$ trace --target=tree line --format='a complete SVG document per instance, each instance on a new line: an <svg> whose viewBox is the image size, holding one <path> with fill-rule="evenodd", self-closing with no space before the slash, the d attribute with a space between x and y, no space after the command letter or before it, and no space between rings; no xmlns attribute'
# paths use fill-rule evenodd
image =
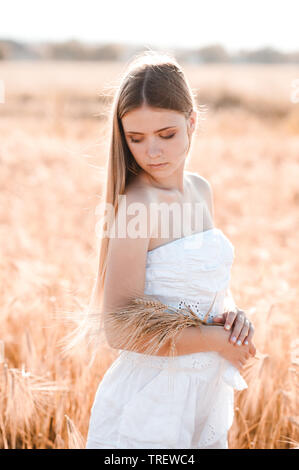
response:
<svg viewBox="0 0 299 470"><path fill-rule="evenodd" d="M121 43L93 44L87 44L74 39L61 42L29 43L22 42L9 39L0 39L0 60L68 60L72 61L76 60L81 61L124 61L129 59L133 54L144 51L147 47L138 45L134 46ZM179 61L196 64L205 63L262 63L266 64L275 63L299 63L299 50L294 52L283 52L271 47L265 47L252 50L241 49L237 52L233 53L228 52L222 44L213 44L202 47L194 48L172 48L171 52ZM160 49L155 46L155 50Z"/></svg>

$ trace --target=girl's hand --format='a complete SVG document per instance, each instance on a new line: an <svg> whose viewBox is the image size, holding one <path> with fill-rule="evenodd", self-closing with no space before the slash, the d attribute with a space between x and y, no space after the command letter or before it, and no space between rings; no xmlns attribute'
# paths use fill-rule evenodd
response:
<svg viewBox="0 0 299 470"><path fill-rule="evenodd" d="M216 316L213 320L213 323L223 324L225 329L228 331L232 328L232 332L229 339L230 343L239 346L243 345L241 344L249 345L249 350L251 355L255 357L256 349L252 342L252 338L254 333L254 328L250 321L246 318L245 313L243 310L236 308L236 311L225 312L221 315Z"/></svg>
<svg viewBox="0 0 299 470"><path fill-rule="evenodd" d="M243 344L239 347L235 347L233 343L230 343L229 338L230 332L226 330L220 325L215 327L211 328L211 337L213 341L215 349L219 354L230 362L234 366L235 366L240 372L245 365L251 354L249 348L249 344L247 345Z"/></svg>

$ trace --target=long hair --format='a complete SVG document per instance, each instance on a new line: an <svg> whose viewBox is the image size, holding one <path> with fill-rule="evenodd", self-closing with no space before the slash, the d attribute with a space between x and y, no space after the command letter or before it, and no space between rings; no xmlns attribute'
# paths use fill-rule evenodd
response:
<svg viewBox="0 0 299 470"><path fill-rule="evenodd" d="M89 304L83 313L83 322L79 322L78 327L75 332L68 336L65 346L64 352L71 349L78 342L80 337L89 336L89 340L96 339L97 348L100 343L100 336L105 342L105 334L101 336L104 331L104 325L102 307L110 229L112 228L112 222L118 210L118 197L125 194L126 188L131 179L138 175L141 168L136 161L127 144L121 120L125 114L144 105L182 113L187 119L195 108L200 116L202 106L197 106L195 96L188 82L182 69L177 62L175 58L168 54L152 51L146 51L135 56L126 69L121 78L112 102L111 111L108 118L109 130L109 154L106 163L106 172L103 202L102 207L112 206L114 210L113 217L106 220L107 226L104 233L104 226L98 231L97 235L100 240L98 256L98 268ZM191 138L189 135L189 141L188 154L191 144Z"/></svg>

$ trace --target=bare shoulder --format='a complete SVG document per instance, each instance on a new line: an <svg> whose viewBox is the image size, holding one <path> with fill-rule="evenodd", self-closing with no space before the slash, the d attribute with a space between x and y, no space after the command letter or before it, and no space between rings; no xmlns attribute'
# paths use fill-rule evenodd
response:
<svg viewBox="0 0 299 470"><path fill-rule="evenodd" d="M193 183L197 189L206 192L212 192L212 187L210 183L207 179L195 172L186 172L186 173L190 178L190 179Z"/></svg>
<svg viewBox="0 0 299 470"><path fill-rule="evenodd" d="M154 189L150 188L149 186L137 184L132 184L127 187L125 191L125 195L127 199L127 203L132 203L139 202L144 204L147 205L155 199L155 193Z"/></svg>
<svg viewBox="0 0 299 470"><path fill-rule="evenodd" d="M195 172L186 172L190 179L200 199L204 201L206 204L210 214L210 215L213 221L214 219L214 210L213 191L211 183L205 178L197 173Z"/></svg>
<svg viewBox="0 0 299 470"><path fill-rule="evenodd" d="M119 208L122 208L122 212L121 219L123 224L124 220L128 228L129 226L132 231L134 226L136 229L136 233L140 231L143 235L140 235L144 241L149 240L152 229L152 224L150 221L150 206L152 202L156 202L157 198L156 192L146 185L136 184L131 184L125 188L125 193L120 200ZM136 223L138 227L135 227Z"/></svg>

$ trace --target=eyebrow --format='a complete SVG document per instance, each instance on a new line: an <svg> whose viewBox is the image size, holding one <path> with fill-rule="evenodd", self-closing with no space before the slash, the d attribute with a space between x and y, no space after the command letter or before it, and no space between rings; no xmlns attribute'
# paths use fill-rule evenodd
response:
<svg viewBox="0 0 299 470"><path fill-rule="evenodd" d="M167 129L173 128L178 126L167 126L169 127L165 127L156 131L153 132L156 133L157 133ZM143 135L143 133L139 132L128 131L128 132L125 133L128 134L136 134Z"/></svg>

